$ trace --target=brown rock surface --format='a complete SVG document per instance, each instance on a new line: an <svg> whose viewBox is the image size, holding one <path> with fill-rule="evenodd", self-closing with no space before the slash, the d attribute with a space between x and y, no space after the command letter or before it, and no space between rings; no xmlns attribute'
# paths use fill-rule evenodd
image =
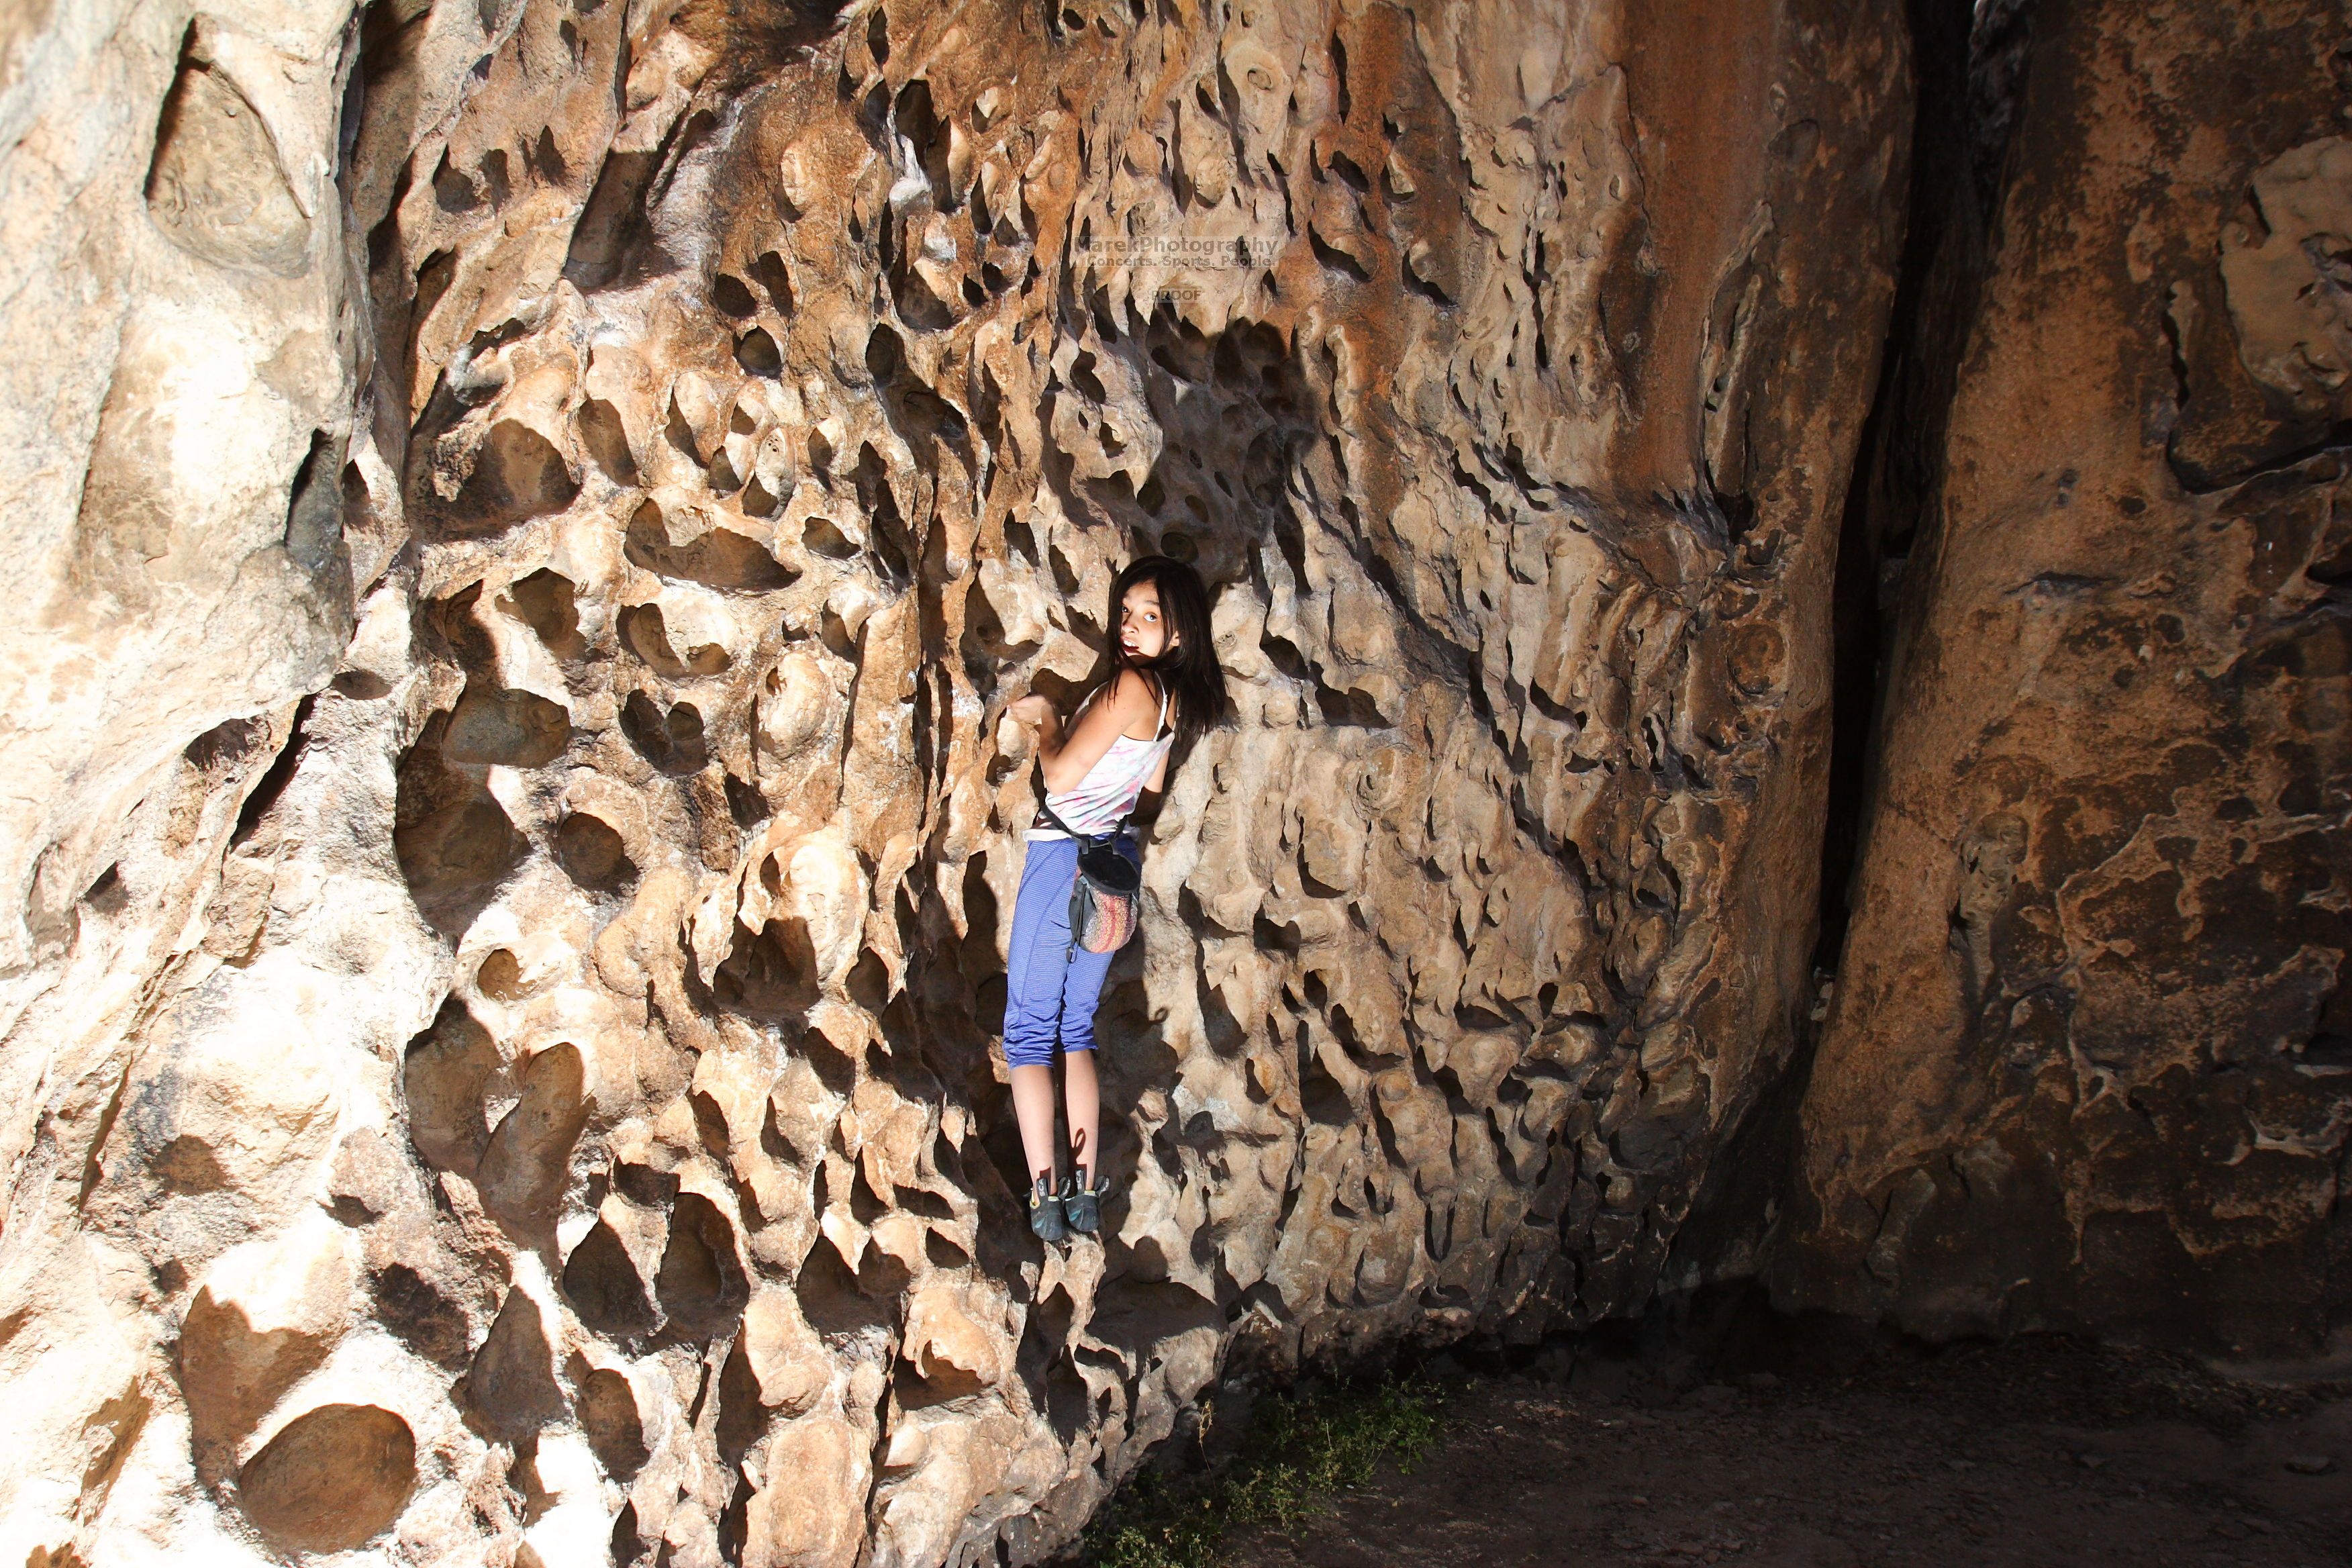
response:
<svg viewBox="0 0 2352 1568"><path fill-rule="evenodd" d="M2312 1350L2352 1309L2342 1182L2352 1029L2339 982L2347 945L2346 468L2340 450L2347 295L2342 236L2352 233L2338 6L2277 0L2239 6L2051 5L2037 13L1992 270L1960 367L1943 476L1907 567L1852 930L1804 1107L1801 1204L1776 1275L1783 1300L1880 1315L1932 1336L2072 1325L2264 1352Z"/></svg>
<svg viewBox="0 0 2352 1568"><path fill-rule="evenodd" d="M1062 1542L1221 1368L1591 1321L1644 1300L1716 1151L1795 1048L1815 908L1836 519L1887 313L1908 107L1905 32L1892 5L1200 5L945 6L257 0L195 17L180 5L17 8L0 27L13 616L0 648L12 765L0 857L22 904L0 958L5 1227L0 1234L0 1560L257 1562L359 1547L408 1563L908 1563L1033 1559ZM1104 1244L1041 1253L1000 1173L1014 1136L991 1042L1030 780L1002 708L1024 688L1074 694L1096 669L1108 574L1150 546L1198 559L1243 714L1176 766L1148 860L1145 931L1106 997L1112 1200Z"/></svg>

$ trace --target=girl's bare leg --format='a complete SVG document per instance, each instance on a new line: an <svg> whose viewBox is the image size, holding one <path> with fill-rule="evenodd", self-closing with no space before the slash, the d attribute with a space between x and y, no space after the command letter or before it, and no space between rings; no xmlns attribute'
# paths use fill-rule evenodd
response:
<svg viewBox="0 0 2352 1568"><path fill-rule="evenodd" d="M1062 1058L1065 1069L1067 1114L1074 1165L1085 1167L1085 1184L1090 1187L1097 1183L1098 1164L1097 1140L1099 1118L1099 1089L1093 1050L1064 1052Z"/></svg>
<svg viewBox="0 0 2352 1568"><path fill-rule="evenodd" d="M1031 1183L1041 1173L1053 1177L1056 1168L1056 1153L1054 1144L1055 1108L1052 1068L1043 1065L1024 1065L1011 1068L1012 1091ZM1092 1077L1090 1067L1087 1079L1091 1089Z"/></svg>

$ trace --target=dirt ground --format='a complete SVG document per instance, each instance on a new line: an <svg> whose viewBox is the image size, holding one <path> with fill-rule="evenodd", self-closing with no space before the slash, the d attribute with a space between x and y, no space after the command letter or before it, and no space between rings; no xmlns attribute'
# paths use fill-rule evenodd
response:
<svg viewBox="0 0 2352 1568"><path fill-rule="evenodd" d="M2352 1564L2352 1385L2259 1384L2220 1378L2193 1362L2036 1342L1957 1349L1840 1373L1746 1371L1720 1383L1664 1377L1636 1363L1564 1355L1528 1371L1453 1382L1444 1436L1410 1476L1389 1470L1292 1534L1258 1531L1234 1540L1227 1562L1240 1568L1732 1563L1772 1568L1973 1564L2016 1568L2146 1568Z"/></svg>

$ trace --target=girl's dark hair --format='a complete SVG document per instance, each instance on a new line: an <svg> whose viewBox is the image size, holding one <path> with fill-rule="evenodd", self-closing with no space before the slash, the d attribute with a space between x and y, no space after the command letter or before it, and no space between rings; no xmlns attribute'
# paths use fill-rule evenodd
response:
<svg viewBox="0 0 2352 1568"><path fill-rule="evenodd" d="M1233 710L1214 647L1208 595L1201 579L1190 565L1157 553L1138 558L1118 574L1111 587L1107 626L1114 661L1128 668L1118 641L1123 602L1129 588L1149 582L1156 587L1171 643L1157 658L1137 665L1159 679L1172 697L1176 747L1184 751L1206 731L1228 722Z"/></svg>

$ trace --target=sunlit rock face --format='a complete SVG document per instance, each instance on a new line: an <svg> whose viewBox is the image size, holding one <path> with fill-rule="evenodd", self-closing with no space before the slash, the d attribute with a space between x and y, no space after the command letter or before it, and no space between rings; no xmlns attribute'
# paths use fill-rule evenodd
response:
<svg viewBox="0 0 2352 1568"><path fill-rule="evenodd" d="M1486 1331L1527 1339L1645 1301L1714 1155L1789 1059L1811 992L1834 541L1888 309L1909 116L1904 28L1893 4L857 5L381 0L365 10L256 3L209 13L74 7L4 25L11 276L13 538L5 865L26 910L8 937L0 1559L273 1562L359 1548L415 1563L923 1563L1034 1560L1061 1544L1215 1376ZM1017 1208L1018 1143L992 1040L1032 778L1004 705L1029 688L1069 699L1098 674L1110 575L1153 548L1198 563L1240 715L1179 761L1150 840L1143 931L1105 995L1108 1218L1102 1244L1041 1250Z"/></svg>
<svg viewBox="0 0 2352 1568"><path fill-rule="evenodd" d="M1933 1336L2043 1327L2090 1329L2231 1351L2311 1352L2352 1313L2352 1231L2340 1198L2352 1024L2341 982L2352 900L2342 838L2347 797L2345 400L2352 168L2333 8L2280 2L2164 11L2125 5L2042 8L2035 16L1994 264L1960 369L1942 486L1909 559L1852 933L1806 1103L1800 1208L1776 1278L1782 1300L1881 1315Z"/></svg>

